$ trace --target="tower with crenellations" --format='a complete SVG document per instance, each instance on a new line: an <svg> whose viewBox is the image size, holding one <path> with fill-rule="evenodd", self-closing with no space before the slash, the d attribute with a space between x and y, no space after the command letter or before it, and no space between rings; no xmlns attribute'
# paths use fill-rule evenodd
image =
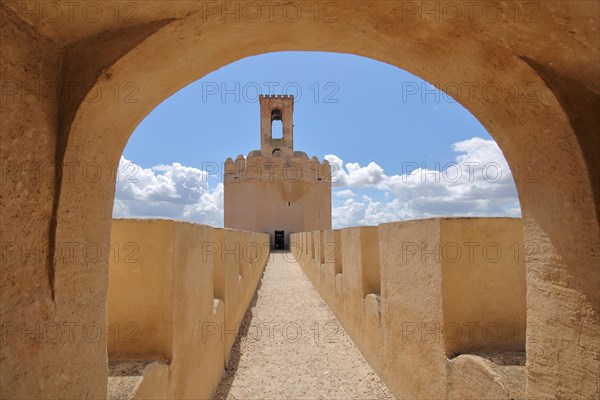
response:
<svg viewBox="0 0 600 400"><path fill-rule="evenodd" d="M331 167L327 160L321 162L315 157L309 158L306 153L293 150L293 119L294 97L286 95L260 95L259 99L260 107L260 129L261 149L252 151L245 157L241 154L234 160L228 158L225 163L224 180L224 227L228 228L269 233L272 248L289 248L289 233L318 230L331 229ZM273 127L274 123L281 123L281 134L277 135Z"/></svg>

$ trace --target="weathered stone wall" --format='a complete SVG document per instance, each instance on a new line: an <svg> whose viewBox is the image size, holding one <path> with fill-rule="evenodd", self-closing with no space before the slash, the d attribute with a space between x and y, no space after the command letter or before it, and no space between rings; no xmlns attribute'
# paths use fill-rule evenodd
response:
<svg viewBox="0 0 600 400"><path fill-rule="evenodd" d="M525 368L518 365L511 366L512 377L498 377L493 365L485 358L464 354L479 353L524 355L526 321L524 245L521 219L489 218L462 219L435 219L383 224L377 227L362 227L292 234L292 252L368 361L398 398L452 398L524 395Z"/></svg>
<svg viewBox="0 0 600 400"><path fill-rule="evenodd" d="M136 393L136 398L210 398L219 383L242 319L251 300L269 255L268 236L264 234L213 228L208 226L165 220L120 220L113 220L111 239L112 247L126 250L112 255L109 267L108 302L108 360L157 360L144 369L143 380Z"/></svg>
<svg viewBox="0 0 600 400"><path fill-rule="evenodd" d="M105 300L96 293L104 287L104 278L97 279L92 290L86 284L84 276L93 276L95 271L102 271L103 267L91 253L92 263L84 260L83 248L89 247L93 253L96 242L93 237L80 237L65 241L56 239L57 226L54 212L58 183L56 177L56 148L62 146L57 135L60 88L60 46L20 20L6 17L3 1L0 5L0 186L0 225L1 248L0 277L0 320L2 332L0 344L0 398L58 398L65 392L74 398L101 397L106 389L106 374L105 343L95 341L95 329L104 327L105 321L95 317L97 310L105 310ZM64 286L56 285L57 271L72 265L81 266L71 274L72 283ZM75 166L75 173L82 172Z"/></svg>
<svg viewBox="0 0 600 400"><path fill-rule="evenodd" d="M331 228L331 167L327 161L320 162L316 157L309 159L307 155L298 151L294 157L263 157L252 151L246 158L240 155L233 161L230 157L225 163L224 186L224 227L266 233L270 234L271 242L274 243L274 231L281 230L285 232L285 245L289 246L289 236L291 232L300 232L308 230Z"/></svg>
<svg viewBox="0 0 600 400"><path fill-rule="evenodd" d="M444 323L448 328L448 335L451 340L445 340L446 355L463 354L479 351L525 350L526 312L525 252L535 255L536 249L532 244L524 245L521 219L491 219L487 218L465 219L441 219L442 248L437 250L442 263L442 294L444 314ZM471 328L474 335L460 334L460 329L465 330ZM532 332L536 328L532 322ZM459 332L453 324L458 325Z"/></svg>
<svg viewBox="0 0 600 400"><path fill-rule="evenodd" d="M372 58L407 70L448 92L480 121L500 146L514 175L523 216L525 240L540 249L534 256L527 256L527 318L537 322L537 335L527 337L527 389L529 398L596 398L600 396L600 268L600 237L599 222L600 196L599 119L600 98L598 54L599 2L571 0L551 2L466 2L455 19L451 6L417 1L335 1L334 8L314 10L315 3L297 3L304 11L298 20L290 21L279 6L272 15L266 4L259 20L248 20L241 10L234 15L223 13L225 3L156 1L135 3L133 16L130 1L93 2L102 12L101 18L91 21L78 5L75 14L69 13L71 4L50 2L49 11L60 8L59 20L43 15L44 2L8 1L0 2L0 52L2 94L0 131L2 170L1 234L2 249L0 318L4 335L0 350L0 396L6 398L103 398L106 392L106 340L93 342L84 339L81 326L105 326L109 243L115 184L112 174L132 131L153 108L177 90L219 68L242 58L274 51L301 50L342 52ZM54 329L58 323L67 333L70 326L78 326L76 335L61 341L25 339L31 329ZM82 246L100 246L103 256L91 263L80 254ZM78 257L69 260L55 256L72 243L79 244ZM99 180L81 179L86 166L91 164L103 173ZM30 177L38 175L40 184L29 185Z"/></svg>
<svg viewBox="0 0 600 400"><path fill-rule="evenodd" d="M285 95L259 95L260 113L260 136L261 150L257 151L262 157L269 158L273 156L276 151L280 156L287 157L292 157L294 152L293 143L293 119L294 97ZM272 113L274 109L279 110L280 121L282 122L282 138L273 138L273 118Z"/></svg>

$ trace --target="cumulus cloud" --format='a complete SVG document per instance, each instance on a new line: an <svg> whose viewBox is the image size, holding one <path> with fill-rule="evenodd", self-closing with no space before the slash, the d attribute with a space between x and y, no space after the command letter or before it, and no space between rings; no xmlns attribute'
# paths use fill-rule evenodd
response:
<svg viewBox="0 0 600 400"><path fill-rule="evenodd" d="M113 217L168 218L186 220L218 226L223 226L223 183L218 183L213 189L208 186L208 173L196 168L184 166L179 163L174 163L170 165L160 165L149 168L143 168L121 156L119 167L113 211Z"/></svg>
<svg viewBox="0 0 600 400"><path fill-rule="evenodd" d="M359 201L349 199L332 210L333 226L371 225L390 221L439 216L520 216L520 209L515 185L506 161L500 149L494 141L475 137L471 139L455 143L451 149L457 153L455 161L436 169L429 169L417 163L409 162L402 164L402 174L386 175L380 166L372 162L363 167L356 163L344 163L337 155L325 155L335 173L334 186L340 188L370 189L375 193L382 191L385 202L374 201L372 197L365 196Z"/></svg>
<svg viewBox="0 0 600 400"><path fill-rule="evenodd" d="M453 144L452 150L456 153L455 162L433 169L414 162L403 163L401 173L388 175L384 172L383 168L374 162L364 166L352 162L346 163L338 156L332 154L324 156L332 166L334 184L332 217L334 228L359 225L376 225L384 222L440 216L505 216L520 217L520 209L515 185L509 169L500 149L494 141L480 138L473 138ZM169 165L160 165L146 169L122 157L120 162L113 213L114 217L168 218L186 220L223 227L223 184L219 183L209 186L208 172L176 163Z"/></svg>
<svg viewBox="0 0 600 400"><path fill-rule="evenodd" d="M340 190L334 191L333 195L342 198L349 198L354 197L355 194L350 189L346 189L344 190Z"/></svg>
<svg viewBox="0 0 600 400"><path fill-rule="evenodd" d="M325 160L326 158L332 166L333 182L336 187L360 187L378 185L385 177L384 171L380 166L373 162L370 162L366 167L362 167L357 163L347 163L344 165L342 160L338 156L331 154L325 156Z"/></svg>

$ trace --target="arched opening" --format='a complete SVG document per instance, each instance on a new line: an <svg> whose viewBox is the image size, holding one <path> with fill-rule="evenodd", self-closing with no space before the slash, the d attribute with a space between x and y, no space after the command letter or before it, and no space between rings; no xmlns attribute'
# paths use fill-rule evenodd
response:
<svg viewBox="0 0 600 400"><path fill-rule="evenodd" d="M504 92L508 93L515 80L533 82L550 106L541 107L541 103L515 103L509 100L491 102L484 91L472 101L465 99L461 100L484 124L503 150L512 170L522 170L530 166L536 177L532 179L523 179L517 182L525 225L526 241L538 243L538 256L528 256L528 290L529 296L528 321L535 320L542 321L547 310L555 307L535 308L530 301L549 302L544 294L552 291L553 279L536 279L538 268L556 268L573 271L580 270L579 274L567 274L573 282L566 284L571 287L580 287L586 300L584 307L596 310L598 294L593 284L597 271L590 269L593 261L585 256L586 252L577 250L584 246L593 247L595 234L587 235L585 240L575 240L583 236L574 233L589 223L589 215L595 215L591 186L587 176L580 176L575 183L572 175L559 178L555 173L556 169L548 161L548 154L555 154L555 159L568 160L568 165L579 165L581 170L587 170L579 146L573 132L570 136L563 133L573 131L561 107L535 70L524 61L507 58L502 52L498 52L499 62L506 66L506 76L500 76L498 70L485 70L455 69L454 77L448 75L447 63L464 64L461 60L447 53L443 64L432 67L432 58L423 59L398 57L394 52L369 51L367 46L359 47L360 40L353 46L343 45L336 49L381 60L414 71L430 81L436 81L438 76L446 81L471 82L474 74L476 80L487 81L486 74L505 85ZM115 115L114 121L130 121L110 130L122 134L111 137L113 151L104 153L114 164L137 121L166 95L165 88L174 88L172 81L159 88L155 82L155 92L151 102L144 102L131 111L131 117ZM105 147L105 137L100 137L83 151L73 153L69 149L82 149L76 142L87 139L81 130L107 108L99 110L100 102L79 109L77 121L72 127L65 157L82 161L95 158L96 146ZM59 226L71 220L63 214L80 196L73 192L68 182L63 182L58 211ZM546 369L542 364L530 364L533 373L528 374L528 390L542 390L551 384L533 371ZM528 356L532 358L552 350L542 340L528 342ZM102 203L104 212L95 214L109 219L111 196L97 202L88 202L87 207L93 206L95 212ZM548 203L547 199L570 197L572 192L576 199L576 207L566 207L558 203ZM92 235L102 235L107 243L110 223L89 225L99 228ZM558 224L549 215L563 215L575 232L570 236L562 223ZM175 87L181 87L199 76L200 71L196 70L191 75L182 75ZM81 226L69 224L68 236L60 235L60 240L68 240L70 235L82 236ZM426 388L426 392L437 393L444 390L445 383L441 381L437 385ZM542 324L537 334L552 336L553 328ZM146 65L155 77L163 74L159 65ZM142 51L136 55L127 56L119 63L136 63L135 58L143 55ZM546 140L531 137L543 125ZM590 316L587 320L591 326L598 326L597 316ZM141 46L151 48L157 44L147 39ZM562 350L574 352L575 344L571 343ZM515 115L528 115L516 124ZM105 189L111 193L112 182L107 181ZM253 54L239 51L236 57ZM120 74L129 74L133 72L125 68ZM577 150L568 154L563 152L568 148ZM595 217L593 232L598 231ZM560 179L561 185L555 185L555 179ZM552 255L540 259L539 254ZM61 285L60 272L56 284ZM165 40L156 36L156 43ZM568 373L561 378L569 381ZM232 60L223 61L210 69ZM566 323L563 329L571 330ZM120 110L114 110L114 114L120 114ZM310 46L317 50L321 46ZM280 49L287 48L281 43ZM544 193L552 188L552 193ZM560 195L557 190L566 192ZM210 59L216 61L218 56Z"/></svg>
<svg viewBox="0 0 600 400"><path fill-rule="evenodd" d="M478 83L480 88L490 82L511 96L490 97L492 92L476 90L458 98L486 127L504 152L512 172L520 171L517 187L523 211L525 241L539 246L536 254L527 255L528 321L536 325L535 337L528 335L527 391L532 397L557 396L592 398L598 394L591 384L598 375L598 255L597 170L590 160L598 121L592 117L597 101L597 66L583 58L597 52L595 43L580 39L576 32L563 28L597 24L587 4L569 2L559 9L540 3L544 24L527 25L479 20L411 21L401 20L397 3L380 1L377 7L366 7L360 2L340 2L336 21L318 23L312 18L292 23L284 21L243 21L234 24L217 14L208 15L191 5L163 6L145 10L138 25L81 23L82 30L59 27L44 30L62 46L33 54L37 63L63 82L82 82L90 91L68 104L44 110L46 120L60 120L53 125L44 121L43 132L56 133L56 143L35 143L55 150L51 157L57 160L58 178L53 187L39 194L51 216L28 220L28 211L12 217L20 228L10 228L16 238L23 226L45 232L40 238L50 250L43 274L13 268L19 280L36 279L35 293L24 289L26 285L10 287L12 297L25 299L6 315L18 321L31 315L53 321L92 321L103 327L106 321L106 258L94 269L85 262L54 262L53 256L61 244L87 240L99 244L108 255L114 181L108 173L99 179L74 181L66 172L69 165L101 164L108 169L116 165L131 132L147 113L176 90L218 68L243 57L279 50L325 50L361 55L401 67L431 82L441 82L448 93L456 89L455 83ZM16 392L32 398L44 386L46 397L106 397L106 343L79 340L56 347L64 358L44 362L47 371L60 371L61 376L76 376L81 385L40 372L39 353L28 351L26 342L14 346L16 357L8 358L3 373L11 387L26 368L37 372ZM143 93L136 102L115 102L113 96L96 97L100 90L135 81ZM574 110L562 104L573 80L589 101ZM10 47L21 56L43 40L22 35ZM538 101L516 101L514 87L525 89ZM538 39L552 36L571 51L557 51L554 44ZM44 311L20 304L41 304ZM16 203L31 193L18 192ZM497 7L509 15L509 3ZM424 390L435 391L440 388L422 384ZM26 210L41 208L37 203ZM533 175L522 176L525 169Z"/></svg>
<svg viewBox="0 0 600 400"><path fill-rule="evenodd" d="M520 299L512 302L505 307L498 307L504 313L495 313L487 312L487 316L491 321L508 319L516 324L515 330L518 334L510 338L513 342L508 344L510 349L523 353L525 348L524 338L525 332L525 318L524 269L521 258L521 264L515 274L515 278L511 285L502 286L507 290L499 295L499 290L491 290L490 284L493 280L498 288L503 280L502 273L509 269L508 265L496 262L496 265L491 264L484 267L477 265L481 268L491 269L495 267L499 272L494 277L490 275L486 282L479 277L473 277L473 283L469 285L454 284L450 285L444 285L444 300L443 309L444 315L448 314L444 321L451 324L458 324L462 328L474 320L481 321L482 314L480 309L495 305L504 304L508 298L513 297ZM368 301L376 304L381 302L381 274L379 262L379 249L371 243L378 243L377 228L372 228L362 234L359 246L364 250L363 262L368 263L367 272L363 277L366 283L361 289L360 295ZM444 353L449 359L461 354L472 354L475 348L480 352L486 353L501 352L505 350L506 343L491 346L478 334L476 343L463 343L456 345L456 338L450 335L455 332L449 332L448 339L444 338ZM487 171L491 175L487 179L494 181L498 179L499 170L509 171L507 167L498 168L500 164L504 165L505 161L501 155L497 160L486 159ZM484 140L469 143L484 148L482 154L464 158L462 168L466 178L468 170L464 167L468 164L474 166L478 160L485 159L486 155L481 155L490 149ZM365 168L350 170L344 167L344 163L340 159L339 163L335 158L330 157L330 162L338 166L340 172L346 173L346 179L352 181L356 176L370 172ZM324 234L319 234L316 240L315 260L319 263L324 263L325 259L324 251L326 243ZM473 263L467 263L460 271L455 264L451 269L457 272L453 275L447 273L444 277L445 281L467 276L473 269ZM379 149L376 154L380 157L384 153L392 150L397 143L392 142L385 134L379 134L379 140L389 145L384 149ZM420 172L418 180L431 185L437 178L428 176L436 172L432 170ZM479 298L479 310L469 310L463 313L464 303L472 302ZM417 87L427 84L414 77L403 78ZM437 172L444 177L449 181L453 181L454 176L446 170ZM281 120L279 110L272 110L271 115L271 121ZM353 131L346 131L345 137L351 136L358 141L364 140L358 133L347 134ZM481 291L476 290L478 284L489 289L485 291L485 298L481 297ZM430 88L429 96L435 99L442 96L441 92L436 93ZM483 233L482 231L464 240L470 243ZM395 104L392 99L386 99L386 103L391 103L393 107L401 108L404 104ZM391 123L388 128L376 126L384 132L395 129ZM388 181L402 181L402 176L391 176ZM272 155L281 156L281 150L277 148L272 151ZM367 112L367 107L363 106L366 115L376 115L376 112ZM244 156L237 156L236 161L244 162ZM483 169L477 168L478 175L483 175ZM373 143L365 143L363 148L368 148ZM382 112L384 107L380 106L375 111ZM459 203L463 200L454 198L455 203ZM207 77L208 81L221 79ZM415 130L415 134L420 136L424 134ZM493 190L493 185L488 188L480 190ZM398 216L398 219L407 219L406 216ZM379 94L380 99L385 98L384 94ZM349 226L356 225L356 221L347 225ZM417 104L422 101L419 94ZM368 121L374 127L375 121ZM458 307L453 307L456 303L462 304ZM408 175L413 175L408 171L403 171ZM403 160L403 157L397 156L397 159ZM347 111L347 115L355 114ZM358 121L361 115L357 113ZM175 135L170 138L175 141ZM503 325L501 329L508 328ZM517 307L511 308L516 303ZM518 362L523 362L522 357ZM223 136L222 132L217 136ZM341 123L343 118L339 117ZM257 80L249 79L253 82ZM387 86L393 88L391 84ZM170 99L175 99L175 95ZM407 103L406 107L411 107ZM379 119L383 119L383 114ZM372 208L367 205L367 209ZM516 294L511 291L515 290ZM510 295L506 296L509 291ZM239 72L236 76L240 76Z"/></svg>
<svg viewBox="0 0 600 400"><path fill-rule="evenodd" d="M283 139L283 123L281 110L274 108L271 113L271 139Z"/></svg>
<svg viewBox="0 0 600 400"><path fill-rule="evenodd" d="M271 138L274 139L282 139L283 137L283 123L281 119L272 119L271 129L272 134Z"/></svg>

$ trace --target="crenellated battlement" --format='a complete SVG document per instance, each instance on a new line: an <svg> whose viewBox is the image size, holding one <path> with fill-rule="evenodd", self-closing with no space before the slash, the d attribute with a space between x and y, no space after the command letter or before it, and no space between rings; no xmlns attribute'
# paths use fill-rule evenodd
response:
<svg viewBox="0 0 600 400"><path fill-rule="evenodd" d="M490 398L488 393L497 393L493 398L520 398L513 376L525 377L526 332L538 328L526 319L526 281L524 253L513 249L525 249L522 220L512 218L433 218L331 230L319 230L291 234L290 248L295 258L359 349L390 390L401 398ZM496 373L509 365L503 360L510 360L511 376ZM406 355L407 362L397 363L396 354ZM501 365L489 360L503 359ZM428 386L420 383L430 380Z"/></svg>
<svg viewBox="0 0 600 400"><path fill-rule="evenodd" d="M326 160L321 161L315 157L310 158L305 152L293 150L293 119L294 95L260 95L260 150L249 151L247 157L241 154L234 159L228 158L224 165L224 227L269 233L273 248L280 249L289 247L289 233L315 229L331 229L331 201L332 167Z"/></svg>
<svg viewBox="0 0 600 400"><path fill-rule="evenodd" d="M265 95L259 95L259 99L281 99L294 100L294 96L293 95L281 94L269 94Z"/></svg>
<svg viewBox="0 0 600 400"><path fill-rule="evenodd" d="M285 94L264 94L259 96L260 102L261 132L261 149L250 151L246 157L241 153L235 159L229 158L225 161L224 172L224 184L247 182L255 182L259 180L294 182L300 181L322 183L331 183L331 165L325 160L321 161L316 157L310 158L304 151L293 151L293 114L294 96ZM273 137L272 126L273 121L281 121L283 127L282 138ZM326 189L330 192L330 188Z"/></svg>
<svg viewBox="0 0 600 400"><path fill-rule="evenodd" d="M260 124L261 152L262 156L285 157L293 156L294 151L293 146L293 119L294 95L263 95L259 96L260 110ZM280 134L272 128L274 121L280 122L281 126Z"/></svg>
<svg viewBox="0 0 600 400"><path fill-rule="evenodd" d="M111 229L111 236L116 243L126 243L136 250L131 257L124 256L109 257L108 292L107 302L109 335L107 342L108 359L115 363L133 359L153 360L153 368L142 371L143 381L135 390L135 398L155 398L168 399L168 391L188 393L190 398L211 398L221 379L224 363L230 357L238 329L255 292L269 257L268 234L211 227L194 223L164 219L113 219ZM190 388L186 384L191 359L196 367L207 371L201 383ZM199 326L198 331L186 330L184 326ZM117 340L118 336L124 338L130 337L135 340ZM139 275L141 279L130 279Z"/></svg>
<svg viewBox="0 0 600 400"><path fill-rule="evenodd" d="M238 155L235 160L229 158L225 161L224 168L224 185L246 182L255 183L259 181L266 181L273 182L277 180L284 182L293 183L301 181L323 184L331 184L332 180L332 171L330 163L326 160L321 161L313 156L311 160L306 156L290 157L286 158L276 157L248 156Z"/></svg>

